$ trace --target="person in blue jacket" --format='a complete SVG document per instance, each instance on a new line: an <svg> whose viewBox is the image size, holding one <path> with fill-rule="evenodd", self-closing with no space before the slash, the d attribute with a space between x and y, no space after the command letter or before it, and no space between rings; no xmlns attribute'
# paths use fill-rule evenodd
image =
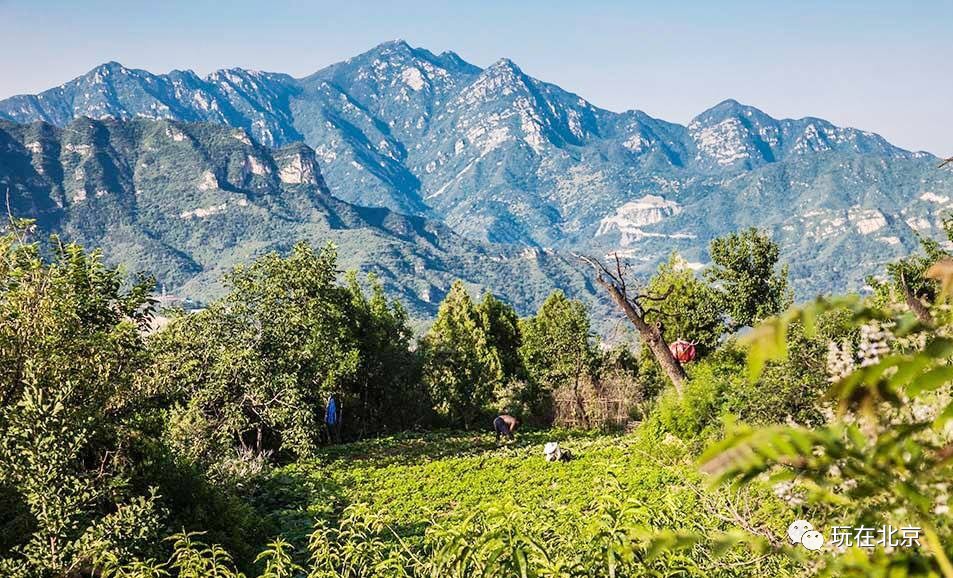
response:
<svg viewBox="0 0 953 578"><path fill-rule="evenodd" d="M324 422L327 429L329 442L336 442L340 443L341 439L341 411L336 397L332 394L329 398L327 403Z"/></svg>

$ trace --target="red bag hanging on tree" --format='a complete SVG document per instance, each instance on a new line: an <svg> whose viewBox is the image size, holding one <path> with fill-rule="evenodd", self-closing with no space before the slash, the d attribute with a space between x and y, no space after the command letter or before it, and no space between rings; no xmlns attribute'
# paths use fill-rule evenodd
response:
<svg viewBox="0 0 953 578"><path fill-rule="evenodd" d="M696 351L695 344L681 339L679 339L669 345L670 352L676 360L683 364L693 361L696 356Z"/></svg>

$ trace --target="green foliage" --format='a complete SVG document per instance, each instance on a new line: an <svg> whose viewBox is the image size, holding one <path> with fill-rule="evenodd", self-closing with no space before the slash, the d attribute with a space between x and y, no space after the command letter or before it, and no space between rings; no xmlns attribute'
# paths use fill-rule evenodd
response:
<svg viewBox="0 0 953 578"><path fill-rule="evenodd" d="M743 366L729 350L715 355L691 367L690 378L683 390L683 394L679 395L673 390L666 391L659 401L655 415L664 430L687 440L703 435L706 429L717 426L719 417L727 410L725 397L743 383L743 378L739 376L739 371Z"/></svg>
<svg viewBox="0 0 953 578"><path fill-rule="evenodd" d="M626 372L634 378L638 375L639 367L639 357L633 353L630 343L624 341L615 344L610 348L604 351L600 359L599 368L600 372L611 370L617 370Z"/></svg>
<svg viewBox="0 0 953 578"><path fill-rule="evenodd" d="M54 252L49 260L43 258L36 244L26 243L24 223L15 223L10 234L0 237L0 497L0 520L20 533L0 539L0 571L7 576L56 576L86 568L97 551L107 547L123 558L147 552L159 528L160 515L153 495L132 493L127 483L134 463L128 440L136 436L132 415L149 400L147 394L136 386L136 377L144 362L144 348L137 329L149 319L152 304L146 297L153 283L147 278L127 290L121 289L121 273L102 264L99 253L88 254L76 245L65 245L53 238Z"/></svg>
<svg viewBox="0 0 953 578"><path fill-rule="evenodd" d="M295 563L293 558L294 550L292 546L281 538L272 542L268 545L267 549L257 556L255 562L264 566L260 578L291 578L304 571L304 568Z"/></svg>
<svg viewBox="0 0 953 578"><path fill-rule="evenodd" d="M478 307L472 302L463 283L457 280L441 304L436 320L421 343L421 349L424 362L423 376L438 410L450 419L468 429L493 399L494 392L504 381L503 365L498 350L493 347Z"/></svg>
<svg viewBox="0 0 953 578"><path fill-rule="evenodd" d="M746 483L768 476L772 483L788 485L786 491L811 508L813 524L824 527L833 525L878 527L885 525L922 527L921 549L897 549L886 556L882 549L864 550L855 546L842 556L831 553L822 559L822 575L840 576L898 575L921 576L953 576L946 546L953 530L945 513L951 467L949 457L953 442L947 425L953 414L951 399L953 344L947 336L949 327L945 322L933 327L920 324L908 313L896 315L871 306L856 298L817 301L765 323L751 334L751 377L758 378L767 361L782 361L791 354L786 337L791 327L800 324L809 338L816 333L819 317L832 310L849 310L854 324L862 329L859 363L853 367L840 367L828 395L837 412L835 418L820 427L779 426L757 429L743 428L714 446L703 456L704 468L720 479Z"/></svg>
<svg viewBox="0 0 953 578"><path fill-rule="evenodd" d="M351 394L345 400L354 399L356 415L352 417L361 435L402 430L428 423L432 404L427 390L420 380L419 358L411 351L412 332L409 328L407 314L400 302L388 299L379 280L373 275L368 276L370 296L366 295L355 272L347 274L347 286L351 301L347 322L351 327L352 336L360 350L358 367L345 389Z"/></svg>
<svg viewBox="0 0 953 578"><path fill-rule="evenodd" d="M250 460L233 466L227 483L222 483L219 466L197 463L170 448L165 435L165 412L152 412L140 419L141 433L134 450L136 455L136 467L130 480L130 486L141 494L153 486L160 497L159 502L165 511L164 525L174 532L186 529L203 531L203 541L222 545L240 561L241 569L246 569L276 530L251 504L249 494L268 467L264 462Z"/></svg>
<svg viewBox="0 0 953 578"><path fill-rule="evenodd" d="M788 297L784 272L776 273L776 246L755 229L712 244L715 267L704 281L672 258L649 284L650 293L669 293L649 319L663 324L667 336L698 340L705 357L690 367L683 395L664 394L634 434L612 437L553 430L521 433L518 442L500 449L487 434L400 435L325 448L319 442L326 395L337 394L354 437L427 425L434 408L454 424L472 427L493 404L546 423L554 388L603 400L638 387L639 402L648 400L652 369L639 365L626 346L601 355L593 344L586 307L554 292L531 318L519 320L512 308L488 294L476 305L461 282L454 283L416 354L406 314L372 275L365 284L352 272L340 284L335 250L298 245L285 258L271 253L229 275L230 293L201 312L181 316L143 342L150 311L148 280L123 291L118 273L78 247L58 244L48 260L19 227L0 241L0 571L17 578L58 578L72 574L135 578L181 577L264 578L480 576L570 577L660 575L701 576L794 575L804 570L803 562L777 539L795 514L823 525L922 525L924 547L918 551L821 553L815 570L827 575L953 575L944 545L953 535L953 524L946 518L953 438L953 314L946 300L953 289L953 265L944 262L924 269L935 292L929 323L858 297L823 299L767 320L741 337L724 339L723 310L737 326L776 311ZM739 483L706 487L696 467L698 445L719 438L701 460L712 479ZM567 463L544 462L541 447L557 440L575 456ZM182 532L163 544L155 539L170 530Z"/></svg>
<svg viewBox="0 0 953 578"><path fill-rule="evenodd" d="M825 420L822 414L823 396L828 386L826 360L829 342L841 342L849 338L851 332L842 326L840 317L846 313L842 308L824 314L817 320L818 328L815 334L809 337L800 323L792 324L785 337L788 354L784 359L768 362L757 381L738 379L726 393L726 410L748 424L766 425L791 421L804 425L819 425ZM744 376L744 361L739 352L736 356L735 375Z"/></svg>
<svg viewBox="0 0 953 578"><path fill-rule="evenodd" d="M569 299L560 291L551 294L539 309L535 316L521 320L520 327L523 342L519 352L527 373L527 386L521 397L530 415L542 419L550 414L549 401L553 391L563 384L578 390L581 381L596 371L599 358L591 334L588 313L584 304L578 301Z"/></svg>
<svg viewBox="0 0 953 578"><path fill-rule="evenodd" d="M411 335L403 307L387 299L375 278L370 278L370 296L366 295L355 274L348 275L346 287L336 283L336 253L330 245L318 253L306 244L297 244L286 258L270 253L247 267L239 267L228 277L232 291L200 313L179 317L149 342L155 358L151 381L177 401L171 419L171 438L181 454L199 462L243 468L241 462L268 456L310 456L320 440L325 400L332 393L337 394L345 413L347 433L364 434L411 426L427 419L429 400L419 385L416 358L410 350Z"/></svg>
<svg viewBox="0 0 953 578"><path fill-rule="evenodd" d="M210 546L196 539L202 533L194 532L174 535L169 540L172 544L173 554L167 562L160 563L152 559L145 561L137 560L130 563L123 563L108 553L98 559L97 567L105 578L154 578L165 577L188 578L244 578L244 575L235 570L231 555L219 546L215 545Z"/></svg>
<svg viewBox="0 0 953 578"><path fill-rule="evenodd" d="M718 292L706 282L698 277L682 258L674 253L668 261L660 265L657 272L648 283L646 293L650 295L666 295L663 300L649 303L645 318L651 323L660 323L663 336L668 344L680 338L696 343L697 354L702 357L715 349L726 330L725 315L722 310Z"/></svg>
<svg viewBox="0 0 953 578"><path fill-rule="evenodd" d="M268 549L260 561L281 560L281 569L301 567L297 575L318 578L344 577L507 576L563 577L667 575L709 576L792 575L794 566L782 557L759 550L760 540L733 530L718 517L728 507L745 512L748 528L760 536L787 527L786 512L777 508L777 499L762 491L736 492L723 488L705 489L683 444L644 434L629 436L599 436L553 431L522 436L526 444L499 449L486 434L453 434L405 435L324 449L317 462L288 465L272 475L292 478L285 488L297 497L287 502L282 521L297 528L296 511L307 510L321 519L310 535ZM172 557L204 569L212 557L231 572L232 565L221 550L177 538L181 550ZM565 465L546 462L541 455L542 443L556 438L578 457ZM338 506L328 512L329 490ZM258 570L258 575L268 570L260 563Z"/></svg>
<svg viewBox="0 0 953 578"><path fill-rule="evenodd" d="M391 530L382 515L374 512L365 504L355 504L346 509L336 527L319 526L309 537L310 564L312 568L309 578L357 578L365 576L397 577L410 575L408 567L412 561L404 559L405 553L398 535Z"/></svg>
<svg viewBox="0 0 953 578"><path fill-rule="evenodd" d="M787 355L766 362L762 371L755 380L745 380L745 352L733 339L727 341L708 358L689 366L690 381L683 399L669 391L660 401L656 414L665 430L687 439L702 435L710 439L721 434L721 421L728 416L750 425L767 425L792 422L804 425L819 425L824 423L824 394L828 386L826 360L829 343L854 339L856 331L850 325L850 310L841 306L819 314L809 337L801 321L789 324L784 338Z"/></svg>
<svg viewBox="0 0 953 578"><path fill-rule="evenodd" d="M285 258L270 253L247 267L237 267L228 277L231 293L202 312L180 317L156 336L151 345L156 359L152 372L154 381L179 400L172 418L172 437L179 452L203 463L219 462L234 455L237 448L254 457L271 451L304 456L312 454L318 442L326 394L344 389L344 384L353 379L360 362L359 349L349 333L347 323L349 295L336 284L336 257L332 246L318 252L301 243Z"/></svg>
<svg viewBox="0 0 953 578"><path fill-rule="evenodd" d="M904 302L906 289L915 298L931 303L935 302L938 288L937 282L927 277L926 273L930 266L942 259L953 257L948 251L944 250L936 240L921 236L920 241L922 252L886 264L886 279L882 280L872 276L868 277L867 282L874 290L874 297L878 306L885 307L891 304ZM948 241L953 241L953 216L948 215L943 218L943 227Z"/></svg>
<svg viewBox="0 0 953 578"><path fill-rule="evenodd" d="M504 380L521 379L525 373L519 353L521 342L521 336L519 326L519 318L512 306L499 300L490 293L486 293L478 308L481 318L481 324L488 337L489 346L495 349L500 359Z"/></svg>
<svg viewBox="0 0 953 578"><path fill-rule="evenodd" d="M767 234L755 228L750 228L742 232L729 234L712 240L709 249L712 265L706 272L706 278L717 286L721 294L720 304L728 315L733 329L753 325L766 318L779 313L791 303L793 296L788 284L787 265L778 270L779 246Z"/></svg>

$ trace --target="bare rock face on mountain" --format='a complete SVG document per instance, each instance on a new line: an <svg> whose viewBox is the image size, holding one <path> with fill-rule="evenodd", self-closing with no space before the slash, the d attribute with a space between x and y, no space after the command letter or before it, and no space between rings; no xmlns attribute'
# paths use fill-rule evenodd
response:
<svg viewBox="0 0 953 578"><path fill-rule="evenodd" d="M17 122L45 121L60 127L80 116L214 122L232 127L255 143L278 147L303 142L313 148L313 158L276 155L275 179L289 185L309 182L316 166L332 193L345 201L438 220L472 240L602 254L620 250L645 273L676 249L692 263L705 264L710 238L751 225L766 228L780 243L799 295L860 289L866 275L877 272L883 263L916 248L918 235L940 235L941 216L953 200L953 173L930 154L901 150L874 133L834 125L819 118L775 119L757 109L728 99L699 115L685 126L659 120L639 111L613 112L598 108L577 95L530 76L506 58L482 70L449 51L438 55L396 40L300 79L281 74L235 69L216 72L202 79L187 70L158 75L110 63L48 92L0 101L0 117ZM249 157L244 163L243 179L266 178L266 166Z"/></svg>

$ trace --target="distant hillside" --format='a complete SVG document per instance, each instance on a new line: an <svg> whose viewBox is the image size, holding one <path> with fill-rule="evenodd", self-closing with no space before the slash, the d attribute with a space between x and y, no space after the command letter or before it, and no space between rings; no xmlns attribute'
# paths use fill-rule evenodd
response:
<svg viewBox="0 0 953 578"><path fill-rule="evenodd" d="M400 298L417 318L430 318L454 278L464 279L476 293L490 291L514 304L524 314L534 310L557 287L601 307L594 291L576 266L553 252L514 247L490 246L460 237L438 222L398 214L386 209L355 206L330 196L310 146L295 143L274 151L252 141L243 130L216 125L142 119L127 121L79 119L60 129L44 123L21 125L0 121L0 193L8 193L13 214L37 218L41 236L55 232L90 247L102 247L108 261L124 265L128 272L152 271L168 291L204 300L221 293L220 276L233 266L272 250L284 251L300 239L320 245L332 240L339 248L342 266L378 274L390 294Z"/></svg>

